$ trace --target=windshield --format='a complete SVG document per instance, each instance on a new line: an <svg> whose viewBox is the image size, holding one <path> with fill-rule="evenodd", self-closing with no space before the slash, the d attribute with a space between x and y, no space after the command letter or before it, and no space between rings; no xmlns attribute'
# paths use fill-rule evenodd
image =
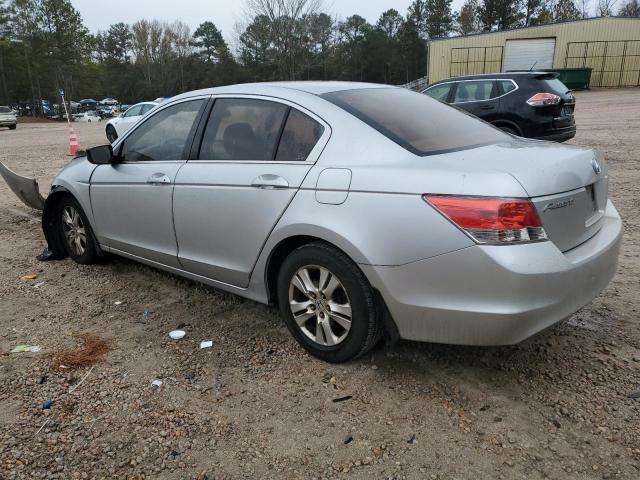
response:
<svg viewBox="0 0 640 480"><path fill-rule="evenodd" d="M325 94L322 97L349 112L409 151L421 156L425 156L511 140L510 136L468 114L433 99L425 95L401 88L372 88L364 89L338 91Z"/></svg>

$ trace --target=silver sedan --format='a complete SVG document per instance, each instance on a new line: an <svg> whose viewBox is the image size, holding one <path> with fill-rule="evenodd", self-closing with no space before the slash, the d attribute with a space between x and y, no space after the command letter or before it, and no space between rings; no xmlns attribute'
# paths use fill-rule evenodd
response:
<svg viewBox="0 0 640 480"><path fill-rule="evenodd" d="M592 149L519 139L424 95L388 86L333 82L296 82L228 86L182 94L156 109L110 145L96 147L69 163L55 179L43 212L43 227L52 255L88 264L111 252L263 303L277 303L294 338L312 354L329 362L344 362L367 352L384 336L432 342L478 345L514 344L573 314L602 291L615 273L621 236L621 219L608 197L608 173L601 155Z"/></svg>

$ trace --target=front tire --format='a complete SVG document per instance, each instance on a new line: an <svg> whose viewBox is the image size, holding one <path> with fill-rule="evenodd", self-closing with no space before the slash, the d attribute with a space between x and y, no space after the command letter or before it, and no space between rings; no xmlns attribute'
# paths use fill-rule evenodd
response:
<svg viewBox="0 0 640 480"><path fill-rule="evenodd" d="M327 362L336 363L348 361L363 355L377 344L382 335L382 323L373 292L367 280L354 262L340 250L323 243L313 243L296 248L284 261L278 276L277 292L281 314L290 332L300 345L313 355Z"/></svg>
<svg viewBox="0 0 640 480"><path fill-rule="evenodd" d="M82 264L92 264L97 262L99 257L92 230L88 220L78 202L72 196L67 196L58 204L58 218L59 234L63 245L69 257L77 263Z"/></svg>

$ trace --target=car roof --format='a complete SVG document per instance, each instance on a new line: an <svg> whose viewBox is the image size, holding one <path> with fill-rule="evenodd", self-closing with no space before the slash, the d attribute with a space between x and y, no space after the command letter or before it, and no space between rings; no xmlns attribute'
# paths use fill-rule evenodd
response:
<svg viewBox="0 0 640 480"><path fill-rule="evenodd" d="M435 82L429 85L430 86L442 83L465 80L482 79L504 78L508 79L517 77L520 78L524 77L529 78L536 78L542 76L557 76L557 73L548 71L511 71L507 72L501 72L481 74L460 76L452 77Z"/></svg>
<svg viewBox="0 0 640 480"><path fill-rule="evenodd" d="M211 88L188 92L171 98L172 101L178 99L199 95L230 94L264 94L282 95L287 93L302 92L319 96L326 93L340 91L361 89L384 88L398 88L391 85L360 82L328 81L280 81L278 82L261 82L231 85Z"/></svg>

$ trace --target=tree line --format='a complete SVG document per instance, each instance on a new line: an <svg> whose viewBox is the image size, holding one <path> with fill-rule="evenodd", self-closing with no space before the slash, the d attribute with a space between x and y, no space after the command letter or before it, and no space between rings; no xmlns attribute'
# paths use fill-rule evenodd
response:
<svg viewBox="0 0 640 480"><path fill-rule="evenodd" d="M588 17L593 9L588 0L466 0L458 12L451 9L452 0L414 0L405 13L388 8L374 24L356 14L340 20L325 10L321 0L245 0L247 18L238 30L235 44L231 48L213 21L205 21L193 31L181 20L171 23L142 19L132 24L117 23L102 31L91 33L69 0L0 0L0 104L29 103L37 113L43 100L58 102L57 91L64 89L69 99L114 97L126 104L206 87L253 81L327 79L401 84L426 75L428 41L435 38L509 29ZM615 13L625 16L640 16L640 0L626 0ZM598 0L594 10L601 16L613 15L617 0Z"/></svg>

